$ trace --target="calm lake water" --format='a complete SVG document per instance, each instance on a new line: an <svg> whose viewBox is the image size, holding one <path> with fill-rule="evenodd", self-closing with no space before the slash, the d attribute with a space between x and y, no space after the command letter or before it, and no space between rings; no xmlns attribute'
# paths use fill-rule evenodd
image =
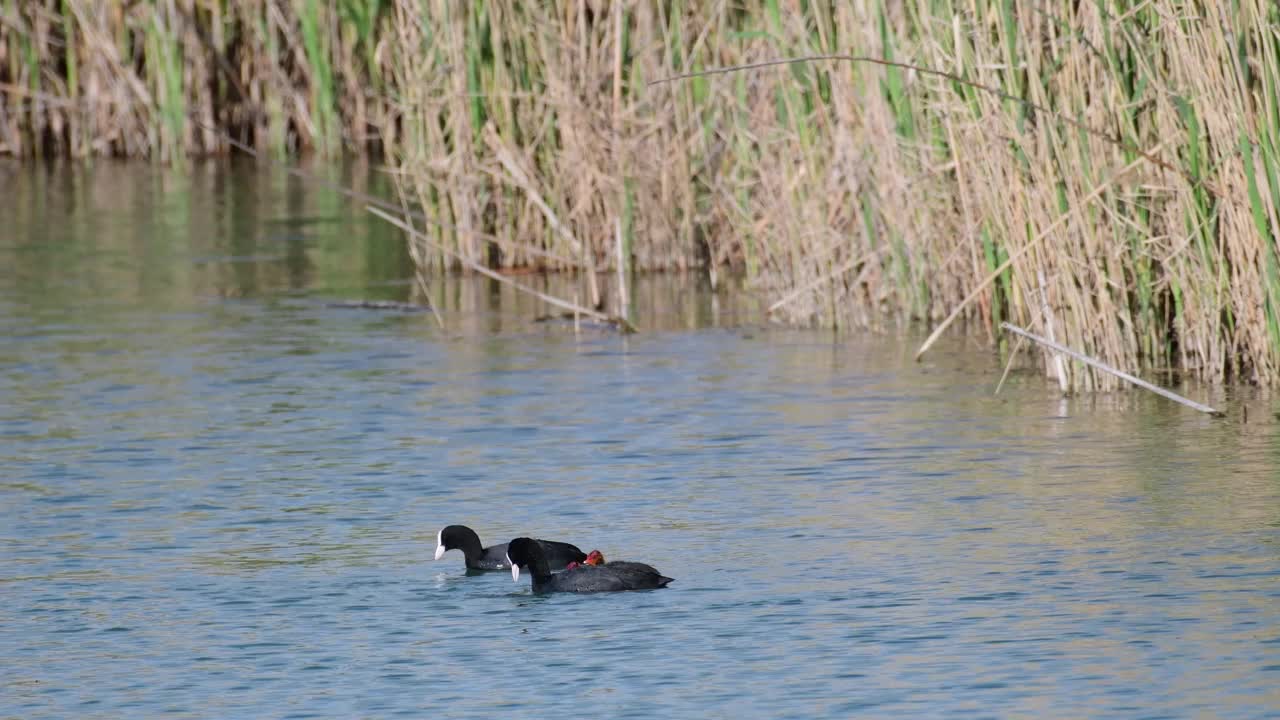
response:
<svg viewBox="0 0 1280 720"><path fill-rule="evenodd" d="M199 164L182 173L100 162L92 169L0 167L0 718L610 717L802 718L835 717L1280 718L1280 443L1270 401L1246 391L1194 395L1229 409L1223 421L1133 393L1062 401L1037 374L1019 373L994 397L1002 364L980 341L952 338L915 365L916 336L788 330L760 325L757 301L742 293L709 294L689 278L647 279L637 289L641 334L629 338L530 321L543 307L483 280L438 280L429 290L443 316L334 307L332 300L418 298L400 237L336 194L251 165ZM657 592L539 597L505 573L467 576L459 552L433 563L436 531L448 523L470 524L488 544L526 533L653 564L677 582ZM326 175L389 196L385 183L358 166Z"/></svg>

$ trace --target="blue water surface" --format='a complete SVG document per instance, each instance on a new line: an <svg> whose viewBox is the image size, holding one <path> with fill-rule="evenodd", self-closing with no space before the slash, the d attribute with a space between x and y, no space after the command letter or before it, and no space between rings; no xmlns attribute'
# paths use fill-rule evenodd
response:
<svg viewBox="0 0 1280 720"><path fill-rule="evenodd" d="M1131 393L1063 400L1035 373L1019 373L995 396L1001 365L982 341L948 338L919 365L910 360L919 338L893 333L832 333L764 327L746 300L673 279L641 281L635 337L532 320L546 309L486 280L455 278L416 288L399 240L339 197L262 169L202 165L187 174L109 164L90 170L18 170L11 176L14 229L0 244L0 411L0 718L698 717L702 718L969 717L1280 717L1280 449L1267 401L1242 389L1216 399L1231 410L1223 421ZM437 530L455 522L474 527L488 544L528 533L652 564L677 581L661 592L538 596L507 573L467 574L457 551L432 562ZM440 322L431 314L335 307L333 299L421 300L425 291L442 309Z"/></svg>

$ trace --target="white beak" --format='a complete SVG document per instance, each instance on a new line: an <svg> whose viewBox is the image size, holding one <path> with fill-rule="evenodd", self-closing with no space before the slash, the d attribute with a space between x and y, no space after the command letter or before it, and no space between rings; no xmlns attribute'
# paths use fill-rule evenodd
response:
<svg viewBox="0 0 1280 720"><path fill-rule="evenodd" d="M436 561L442 558L446 552L446 548L442 545L438 545L435 551L434 558Z"/></svg>
<svg viewBox="0 0 1280 720"><path fill-rule="evenodd" d="M518 582L520 573L520 568L517 564L511 563L511 572L513 581ZM510 562L510 558L508 557L508 562Z"/></svg>

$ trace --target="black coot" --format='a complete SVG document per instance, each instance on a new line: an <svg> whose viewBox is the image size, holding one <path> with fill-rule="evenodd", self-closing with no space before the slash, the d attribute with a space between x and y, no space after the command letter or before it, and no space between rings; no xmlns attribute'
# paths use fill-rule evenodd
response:
<svg viewBox="0 0 1280 720"><path fill-rule="evenodd" d="M452 525L444 528L438 533L438 544L434 556L437 561L449 550L458 549L464 553L467 568L474 570L501 570L511 567L506 557L508 546L504 544L483 548L478 535L471 528L460 525ZM577 547L567 543L538 540L544 554L550 567L556 570L562 569L571 562L583 562L587 556Z"/></svg>
<svg viewBox="0 0 1280 720"><path fill-rule="evenodd" d="M581 565L557 574L552 574L546 557L537 541L527 538L515 538L508 545L507 556L511 565L513 579L518 582L521 569L526 570L532 577L534 593L561 592L578 592L583 593L654 589L666 587L673 579L662 575L653 567L643 563L627 562L610 563L605 565Z"/></svg>

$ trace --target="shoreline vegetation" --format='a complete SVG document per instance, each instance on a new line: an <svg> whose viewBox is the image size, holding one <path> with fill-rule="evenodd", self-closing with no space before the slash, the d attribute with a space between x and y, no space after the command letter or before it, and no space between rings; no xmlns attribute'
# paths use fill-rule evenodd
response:
<svg viewBox="0 0 1280 720"><path fill-rule="evenodd" d="M617 297L602 297L596 275L695 268L717 283L727 272L742 276L781 322L840 327L876 324L884 316L943 327L958 317L1003 342L1006 321L1119 368L1173 370L1207 381L1280 382L1280 6L1270 0L1133 1L891 0L833 3L774 0L556 3L371 0L168 0L136 5L85 0L0 1L0 153L22 155L126 155L178 161L187 153L228 152L225 134L275 158L297 150L325 154L380 149L390 162L403 207L417 208L410 248L419 266L577 271L586 285L582 303L625 318L636 312L621 281ZM1067 390L1110 389L1117 382L1110 374L1043 356ZM813 56L840 56L713 74L706 71Z"/></svg>

